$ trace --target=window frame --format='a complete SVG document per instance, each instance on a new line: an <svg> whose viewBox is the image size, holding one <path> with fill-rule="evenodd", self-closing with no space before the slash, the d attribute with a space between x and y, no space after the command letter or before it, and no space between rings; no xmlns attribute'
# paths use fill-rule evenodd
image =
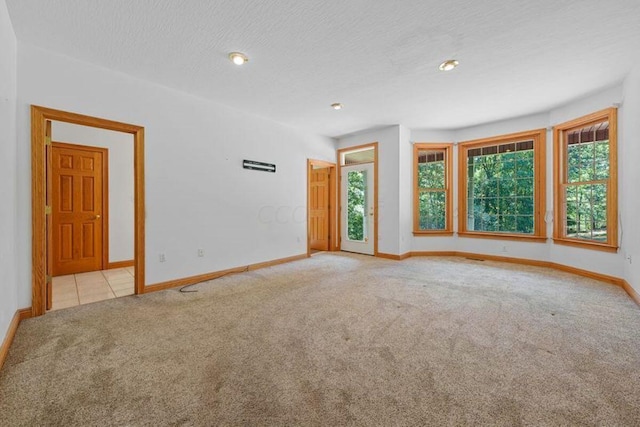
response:
<svg viewBox="0 0 640 427"><path fill-rule="evenodd" d="M618 127L617 116L617 108L612 107L553 126L554 142L554 190L555 194L554 201L554 227L553 240L555 244L565 245L610 252L618 252L618 168L617 131ZM564 226L565 210L565 200L563 188L567 183L567 145L564 135L568 132L598 123L604 121L609 121L609 176L607 184L607 239L606 243L577 238L568 237Z"/></svg>
<svg viewBox="0 0 640 427"><path fill-rule="evenodd" d="M481 139L465 141L458 144L458 233L461 237L499 239L506 240L519 240L533 242L545 242L547 238L546 224L544 218L546 211L546 129L536 129L527 131L502 135ZM467 214L468 210L467 199L468 181L467 183L468 150L482 147L527 141L533 140L534 160L534 232L530 234L511 233L507 232L477 231L467 229Z"/></svg>
<svg viewBox="0 0 640 427"><path fill-rule="evenodd" d="M417 142L413 144L413 179L414 183L413 194L413 232L414 236L440 236L453 235L453 143L437 143ZM419 198L421 190L418 186L419 180L419 158L418 153L425 150L442 150L444 153L444 162L445 170L444 174L445 186L444 191L446 200L445 207L445 228L441 230L420 230L419 225Z"/></svg>

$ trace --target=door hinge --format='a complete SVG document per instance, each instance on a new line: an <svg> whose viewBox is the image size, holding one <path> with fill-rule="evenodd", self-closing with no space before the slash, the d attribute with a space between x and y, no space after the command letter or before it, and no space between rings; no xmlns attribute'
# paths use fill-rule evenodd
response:
<svg viewBox="0 0 640 427"><path fill-rule="evenodd" d="M53 277L50 275L45 275L45 282L48 283L52 282Z"/></svg>
<svg viewBox="0 0 640 427"><path fill-rule="evenodd" d="M51 215L52 213L52 207L50 206L45 206L45 215Z"/></svg>
<svg viewBox="0 0 640 427"><path fill-rule="evenodd" d="M45 144L46 146L50 146L52 145L52 141L50 136L46 136L45 139Z"/></svg>

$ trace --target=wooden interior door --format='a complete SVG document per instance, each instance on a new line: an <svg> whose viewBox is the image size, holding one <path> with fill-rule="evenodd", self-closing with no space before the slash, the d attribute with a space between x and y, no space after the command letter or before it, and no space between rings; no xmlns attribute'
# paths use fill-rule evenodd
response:
<svg viewBox="0 0 640 427"><path fill-rule="evenodd" d="M52 205L53 275L57 276L99 270L103 269L103 213L103 207L106 190L107 150L99 148L57 143L52 143Z"/></svg>
<svg viewBox="0 0 640 427"><path fill-rule="evenodd" d="M330 168L311 169L309 186L310 198L309 214L310 244L310 249L326 251L329 250L329 199L330 187L329 182Z"/></svg>

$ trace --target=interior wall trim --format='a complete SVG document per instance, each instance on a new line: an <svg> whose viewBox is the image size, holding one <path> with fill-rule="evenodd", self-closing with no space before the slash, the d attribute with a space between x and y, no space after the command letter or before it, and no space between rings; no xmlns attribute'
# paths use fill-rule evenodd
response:
<svg viewBox="0 0 640 427"><path fill-rule="evenodd" d="M636 304L640 307L640 293L638 293L625 279L622 284L623 289L626 291L629 296L633 299Z"/></svg>
<svg viewBox="0 0 640 427"><path fill-rule="evenodd" d="M20 309L16 311L13 317L1 346L0 347L0 369L2 368L5 362L8 355L9 349L15 337L18 328L21 322L26 319L32 317L32 308L30 307L28 308Z"/></svg>
<svg viewBox="0 0 640 427"><path fill-rule="evenodd" d="M110 262L107 265L107 269L113 269L129 267L134 267L135 265L135 261L133 260L124 260L126 261Z"/></svg>
<svg viewBox="0 0 640 427"><path fill-rule="evenodd" d="M398 261L406 259L411 257L411 253L406 253L401 255L397 255L384 253L378 252L376 255L376 257L393 260L398 260Z"/></svg>
<svg viewBox="0 0 640 427"><path fill-rule="evenodd" d="M304 259L310 256L306 253L298 255L259 263L246 265L204 274L178 279L168 281L146 286L144 293L154 292L198 283L218 278L230 274L256 270L277 265Z"/></svg>
<svg viewBox="0 0 640 427"><path fill-rule="evenodd" d="M451 256L468 258L472 259L494 261L541 267L549 268L600 281L622 287L632 300L640 306L640 295L625 279L574 267L554 262L535 260L523 258L508 257L473 253L454 251L421 251L417 252L411 252L400 255L383 254L383 258L398 260L406 259L411 257L430 256Z"/></svg>

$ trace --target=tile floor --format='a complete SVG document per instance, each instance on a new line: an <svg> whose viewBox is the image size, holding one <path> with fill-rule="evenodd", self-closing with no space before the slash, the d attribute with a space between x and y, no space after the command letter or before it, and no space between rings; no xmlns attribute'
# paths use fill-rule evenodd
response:
<svg viewBox="0 0 640 427"><path fill-rule="evenodd" d="M53 298L52 310L56 310L93 302L134 294L134 281L135 271L134 267L122 268L60 276L53 278Z"/></svg>

